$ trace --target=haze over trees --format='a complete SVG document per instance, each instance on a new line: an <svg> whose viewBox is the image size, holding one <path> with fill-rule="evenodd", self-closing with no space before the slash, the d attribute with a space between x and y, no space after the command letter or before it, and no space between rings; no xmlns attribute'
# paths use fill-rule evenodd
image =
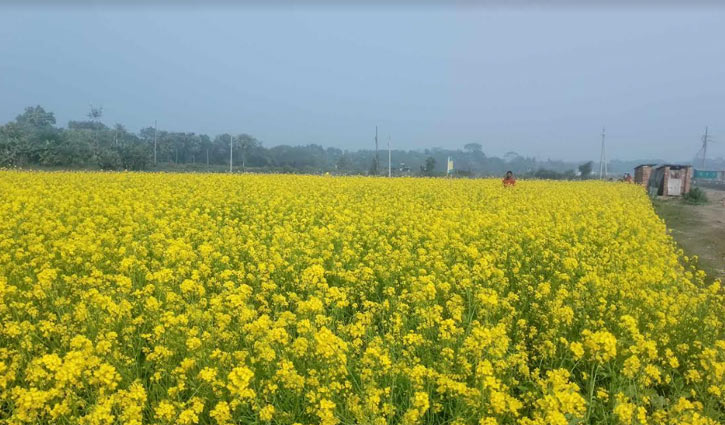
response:
<svg viewBox="0 0 725 425"><path fill-rule="evenodd" d="M593 168L593 163L592 161L588 161L578 167L579 172L582 177L586 177L590 176Z"/></svg>
<svg viewBox="0 0 725 425"><path fill-rule="evenodd" d="M65 128L57 126L54 114L40 106L29 107L14 120L0 127L0 167L45 168L70 168L116 170L228 171L230 138L233 138L233 161L235 171L299 173L372 174L387 175L387 152L381 149L376 157L374 149L346 150L314 144L295 146L283 145L266 147L251 134L221 134L213 136L188 132L174 132L146 127L135 133L128 131L121 123L110 127L102 122L103 108L92 108L84 120L70 121ZM455 174L461 176L499 176L509 169L518 174L542 178L574 178L576 168L586 177L592 169L592 163L580 164L553 160L541 161L509 151L503 158L485 155L483 146L478 143L465 143L462 150L436 148L419 150L392 150L392 175L419 175L432 176L445 174L448 156L452 157L455 165ZM608 168L616 173L619 169L630 170L638 161L621 162L611 161ZM154 139L156 144L156 164L154 164Z"/></svg>

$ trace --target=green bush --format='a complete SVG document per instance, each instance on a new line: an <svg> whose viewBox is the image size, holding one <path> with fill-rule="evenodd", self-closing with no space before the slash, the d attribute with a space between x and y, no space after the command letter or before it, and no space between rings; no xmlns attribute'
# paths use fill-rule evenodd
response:
<svg viewBox="0 0 725 425"><path fill-rule="evenodd" d="M708 200L706 193L702 190L700 188L694 187L689 192L684 195L684 201L689 204L697 205L706 204Z"/></svg>

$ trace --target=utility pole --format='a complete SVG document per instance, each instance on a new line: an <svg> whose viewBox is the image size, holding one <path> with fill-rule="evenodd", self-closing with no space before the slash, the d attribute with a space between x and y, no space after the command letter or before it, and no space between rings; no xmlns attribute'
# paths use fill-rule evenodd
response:
<svg viewBox="0 0 725 425"><path fill-rule="evenodd" d="M154 165L158 164L157 163L157 122L155 119L154 126Z"/></svg>
<svg viewBox="0 0 725 425"><path fill-rule="evenodd" d="M392 172L391 163L391 154L390 141L390 137L389 135L388 144L388 177L391 177L392 175L391 170Z"/></svg>
<svg viewBox="0 0 725 425"><path fill-rule="evenodd" d="M229 172L232 173L233 171L233 161L232 157L233 149L233 137L230 133L230 153L229 168Z"/></svg>
<svg viewBox="0 0 725 425"><path fill-rule="evenodd" d="M607 172L606 156L605 145L605 129L603 127L601 137L601 144L600 165L600 169L599 174L600 179L606 178Z"/></svg>
<svg viewBox="0 0 725 425"><path fill-rule="evenodd" d="M703 145L703 153L702 164L702 168L705 169L706 165L707 146L708 142L708 128L706 125L704 137L702 137Z"/></svg>

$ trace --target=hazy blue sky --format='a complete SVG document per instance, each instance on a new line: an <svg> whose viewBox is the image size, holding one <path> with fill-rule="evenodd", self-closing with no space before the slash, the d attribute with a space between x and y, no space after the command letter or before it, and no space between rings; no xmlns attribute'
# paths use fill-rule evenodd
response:
<svg viewBox="0 0 725 425"><path fill-rule="evenodd" d="M395 148L460 147L469 142L481 142L486 153L500 155L511 150L539 158L598 159L601 126L607 126L609 158L628 159L654 157L670 160L691 159L699 147L699 138L707 124L719 143L711 148L714 155L725 156L725 8L627 8L535 9L399 7L335 7L323 5L312 7L241 8L209 7L78 7L65 9L0 7L0 124L13 119L25 106L39 104L56 113L60 125L85 116L91 104L103 106L105 123L125 123L133 132L158 120L160 129L209 133L248 132L268 145L316 143L348 149L371 147L376 123L384 140L390 134Z"/></svg>

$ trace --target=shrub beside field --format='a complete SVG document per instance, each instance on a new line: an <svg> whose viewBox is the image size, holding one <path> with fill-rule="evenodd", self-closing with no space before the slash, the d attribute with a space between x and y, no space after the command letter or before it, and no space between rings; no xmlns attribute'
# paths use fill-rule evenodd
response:
<svg viewBox="0 0 725 425"><path fill-rule="evenodd" d="M462 180L95 173L0 173L0 421L8 423L143 423L416 424L722 423L725 418L725 304L719 284L704 287L704 274L687 265L639 186L593 182L522 182L506 190L498 180Z"/></svg>

